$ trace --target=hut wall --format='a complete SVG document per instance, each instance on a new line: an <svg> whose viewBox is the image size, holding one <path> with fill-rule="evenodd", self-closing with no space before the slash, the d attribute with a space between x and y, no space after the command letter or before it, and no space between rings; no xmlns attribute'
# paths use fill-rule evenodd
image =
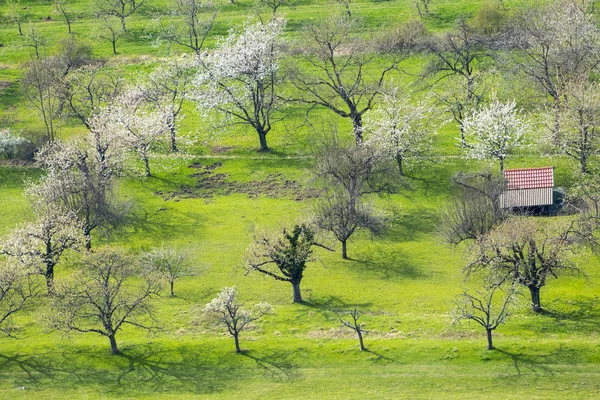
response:
<svg viewBox="0 0 600 400"><path fill-rule="evenodd" d="M505 190L500 199L503 208L550 205L553 204L553 188L537 188L533 189L525 189Z"/></svg>

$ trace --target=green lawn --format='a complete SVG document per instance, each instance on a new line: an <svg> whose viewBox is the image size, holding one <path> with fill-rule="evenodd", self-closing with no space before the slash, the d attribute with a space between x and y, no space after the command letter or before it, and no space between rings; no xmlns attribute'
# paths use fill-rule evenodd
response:
<svg viewBox="0 0 600 400"><path fill-rule="evenodd" d="M117 336L123 355L111 356L107 339L91 334L64 335L40 328L38 311L44 298L16 317L16 338L0 337L0 397L13 399L114 398L289 399L450 398L465 399L596 398L600 392L600 262L586 252L578 256L587 277L561 277L542 289L542 304L547 312L537 315L527 309L527 299L495 334L496 351L485 351L485 332L474 325L451 326L452 304L464 286L465 246L451 247L439 236L439 208L451 194L450 178L459 170L480 170L485 164L465 159L457 144L458 130L452 122L443 126L436 138L432 158L418 165L407 163L408 187L398 194L372 199L393 216L393 224L382 238L359 233L349 241L349 260L342 260L336 243L336 254L319 249L317 260L309 265L301 285L306 304L291 304L292 285L256 275L246 276L242 267L253 229L275 228L304 216L310 209L311 130L302 125L304 109L269 134L272 153L256 154L257 137L241 129L209 138L210 129L199 117L190 103L180 131L201 139L188 147L186 154L171 156L158 148L151 161L154 177L142 179L133 173L120 180L119 194L134 203L130 224L111 237L94 236L94 246L111 242L137 251L169 243L188 248L201 274L177 281L175 299L166 294L154 302L161 329L153 335L128 326ZM74 1L79 17L73 26L76 36L93 45L94 54L130 74L152 67L158 58L182 51L153 46L141 33L150 22L151 8L130 19L131 36L121 42L119 55L111 57L108 43L98 43L90 33L96 24L88 2ZM231 337L209 331L201 321L199 310L225 286L235 285L246 302L266 301L274 305L274 314L241 336L242 354L235 354ZM0 125L27 131L39 129L40 121L21 96L18 80L29 54L14 26L0 24L0 81L11 82L0 94ZM0 170L0 235L29 218L30 211L22 192L25 181L38 178L41 172L32 168L1 165ZM364 17L367 30L374 31L416 16L409 0L393 1L356 1L356 13ZM555 165L557 186L569 187L575 164L562 157L541 158L531 148L507 161L508 167ZM40 22L41 17L54 14L48 1L26 1L28 17L50 40L48 52L55 50L67 31L62 21ZM443 32L460 13L473 14L481 1L438 0L427 27ZM332 9L331 2L302 0L293 9L283 8L289 20L286 33L294 40L304 24ZM367 352L359 352L357 339L341 328L334 310L356 307L365 312ZM240 1L221 12L215 36L224 35L229 27L244 21L251 8L251 1ZM198 168L219 163L212 174L223 174L225 181L207 190L196 175ZM316 120L339 121L342 133L349 125L324 109L310 115ZM72 253L58 269L58 279L74 272ZM83 127L69 122L60 128L60 136L81 134ZM408 71L418 72L425 61L421 55L406 61ZM166 9L166 2L157 0L150 4L152 9ZM528 2L504 1L511 10ZM414 78L399 75L394 79L410 81Z"/></svg>

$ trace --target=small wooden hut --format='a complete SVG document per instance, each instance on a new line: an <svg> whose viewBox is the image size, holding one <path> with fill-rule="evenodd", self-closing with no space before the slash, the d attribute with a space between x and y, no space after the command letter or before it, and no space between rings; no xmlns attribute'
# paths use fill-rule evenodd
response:
<svg viewBox="0 0 600 400"><path fill-rule="evenodd" d="M505 187L500 199L503 208L513 208L528 207L549 206L553 204L554 176L553 171L553 167L540 167L542 168L510 169L504 171Z"/></svg>

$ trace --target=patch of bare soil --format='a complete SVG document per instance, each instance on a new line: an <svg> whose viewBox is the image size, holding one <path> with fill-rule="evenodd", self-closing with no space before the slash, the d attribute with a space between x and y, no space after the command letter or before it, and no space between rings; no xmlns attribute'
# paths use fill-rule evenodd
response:
<svg viewBox="0 0 600 400"><path fill-rule="evenodd" d="M249 198L256 198L262 196L273 198L289 198L299 201L315 197L319 194L316 190L304 188L296 181L287 179L281 174L269 174L264 180L254 180L249 182L229 181L229 174L216 172L217 169L222 166L221 162L208 165L203 165L199 162L195 162L187 167L195 171L189 175L197 180L195 186L182 186L177 190L169 192L165 192L159 191L154 194L161 196L165 200L176 200L190 198L211 198L218 195L227 195L235 193L247 194Z"/></svg>
<svg viewBox="0 0 600 400"><path fill-rule="evenodd" d="M11 82L9 81L0 81L0 90L2 90L6 89L11 86Z"/></svg>

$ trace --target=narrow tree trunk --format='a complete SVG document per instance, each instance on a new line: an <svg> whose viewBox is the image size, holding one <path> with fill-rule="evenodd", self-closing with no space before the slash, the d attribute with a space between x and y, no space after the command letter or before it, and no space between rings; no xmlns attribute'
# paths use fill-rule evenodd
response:
<svg viewBox="0 0 600 400"><path fill-rule="evenodd" d="M178 152L178 149L176 143L176 130L174 124L170 127L171 151L174 152Z"/></svg>
<svg viewBox="0 0 600 400"><path fill-rule="evenodd" d="M111 42L112 44L113 54L117 55L115 54L117 54L116 45L116 40L113 39Z"/></svg>
<svg viewBox="0 0 600 400"><path fill-rule="evenodd" d="M499 161L500 163L500 169L501 175L504 171L504 159L502 156Z"/></svg>
<svg viewBox="0 0 600 400"><path fill-rule="evenodd" d="M269 151L269 146L268 148L266 137L266 133L264 132L259 131L258 134L259 135L260 147L259 151L261 152L265 152Z"/></svg>
<svg viewBox="0 0 600 400"><path fill-rule="evenodd" d="M300 284L300 282L292 282L293 290L293 302L296 303L302 303L303 301L301 293Z"/></svg>
<svg viewBox="0 0 600 400"><path fill-rule="evenodd" d="M351 115L351 118L353 126L353 130L355 138L356 144L359 145L363 142L363 131L362 118L360 114L356 113Z"/></svg>
<svg viewBox="0 0 600 400"><path fill-rule="evenodd" d="M71 27L71 21L67 18L66 17L66 22L68 26L68 34L72 34Z"/></svg>
<svg viewBox="0 0 600 400"><path fill-rule="evenodd" d="M586 153L584 151L580 158L581 169L582 173L588 174L589 173L588 164L588 158Z"/></svg>
<svg viewBox="0 0 600 400"><path fill-rule="evenodd" d="M170 282L170 293L173 298L175 296L174 291L174 282L172 279Z"/></svg>
<svg viewBox="0 0 600 400"><path fill-rule="evenodd" d="M46 267L45 278L47 287L47 291L48 295L54 295L54 265L47 265Z"/></svg>
<svg viewBox="0 0 600 400"><path fill-rule="evenodd" d="M145 170L145 174L147 177L151 176L151 173L149 165L149 161L148 157L144 157L143 162L144 160Z"/></svg>
<svg viewBox="0 0 600 400"><path fill-rule="evenodd" d="M91 239L91 234L89 231L85 231L87 232L84 232L85 243L85 247L86 251L90 251L92 246Z"/></svg>
<svg viewBox="0 0 600 400"><path fill-rule="evenodd" d="M233 335L234 337L236 352L236 353L240 353L241 351L239 343L239 339L238 335L240 334L236 333Z"/></svg>
<svg viewBox="0 0 600 400"><path fill-rule="evenodd" d="M347 259L347 240L343 240L342 242L341 240L342 246L342 257L343 259Z"/></svg>
<svg viewBox="0 0 600 400"><path fill-rule="evenodd" d="M19 21L17 21L19 36L23 36L21 22Z"/></svg>
<svg viewBox="0 0 600 400"><path fill-rule="evenodd" d="M403 172L403 158L400 154L396 155L396 159L399 171L399 173L402 177L404 175Z"/></svg>
<svg viewBox="0 0 600 400"><path fill-rule="evenodd" d="M488 345L487 349L489 350L493 350L494 349L493 345L492 336L492 330L490 329L486 329L487 333L487 339Z"/></svg>
<svg viewBox="0 0 600 400"><path fill-rule="evenodd" d="M462 148L466 148L467 146L465 132L462 122L459 122L459 126L461 135L461 146Z"/></svg>
<svg viewBox="0 0 600 400"><path fill-rule="evenodd" d="M117 345L116 339L114 334L108 336L110 342L112 355L113 354L119 354L120 352Z"/></svg>
<svg viewBox="0 0 600 400"><path fill-rule="evenodd" d="M529 287L529 288L531 296L532 305L532 309L534 312L538 312L542 311L542 309L540 299L540 288L535 286L534 286Z"/></svg>
<svg viewBox="0 0 600 400"><path fill-rule="evenodd" d="M124 31L125 33L126 29L125 17L123 16L120 17L121 21L121 29L123 33Z"/></svg>
<svg viewBox="0 0 600 400"><path fill-rule="evenodd" d="M366 346L365 348L363 340L362 332L359 328L357 331L358 339L359 337L360 349L361 351L365 351L366 350Z"/></svg>

